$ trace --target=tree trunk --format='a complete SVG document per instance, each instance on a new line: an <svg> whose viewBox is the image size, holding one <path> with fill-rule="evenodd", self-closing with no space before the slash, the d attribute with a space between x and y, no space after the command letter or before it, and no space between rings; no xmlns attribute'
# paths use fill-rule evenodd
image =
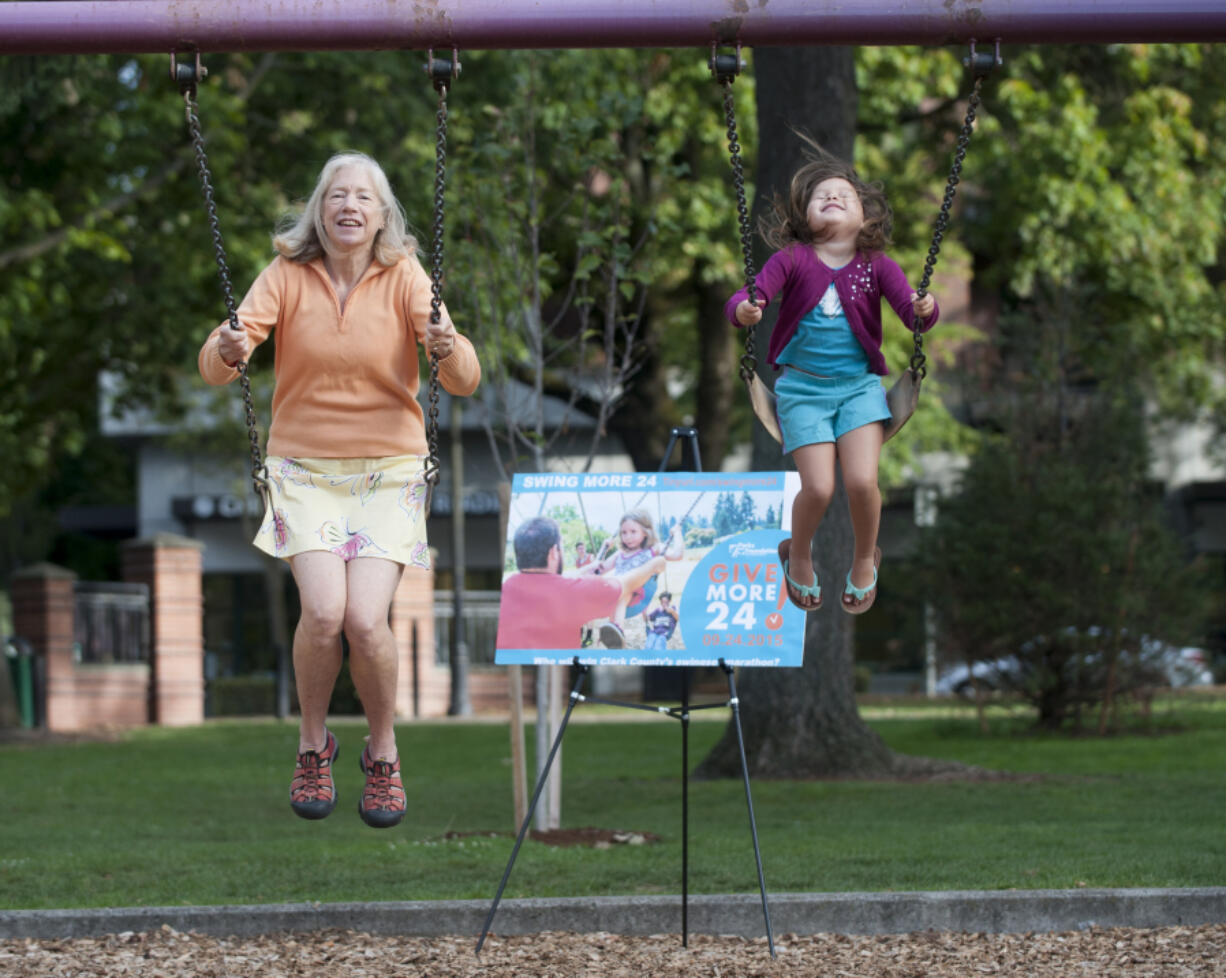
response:
<svg viewBox="0 0 1226 978"><path fill-rule="evenodd" d="M840 473L836 494L816 536L817 569L823 589L824 607L807 617L805 663L799 674L793 669L743 669L738 682L741 717L749 774L761 777L884 777L915 776L960 769L960 765L896 754L859 716L853 688L854 617L841 611L840 596L853 551L853 538L846 496ZM759 50L755 58L760 145L758 152L756 216L773 194L785 191L802 158L803 146L791 129L803 129L831 152L850 160L854 136L857 99L852 48L825 48L782 48ZM740 762L735 730L730 722L722 738L696 770L697 777L739 776ZM779 447L755 424L754 467L770 470L780 468ZM764 359L769 331L759 336L759 371L768 383L774 383Z"/></svg>
<svg viewBox="0 0 1226 978"><path fill-rule="evenodd" d="M729 435L729 406L733 397L738 395L740 386L736 369L737 354L734 349L733 328L724 316L725 290L704 281L705 262L697 262L692 279L696 307L699 313L695 346L699 357L699 371L694 418L702 420L697 426L700 450L704 469L715 471L721 468L728 451Z"/></svg>

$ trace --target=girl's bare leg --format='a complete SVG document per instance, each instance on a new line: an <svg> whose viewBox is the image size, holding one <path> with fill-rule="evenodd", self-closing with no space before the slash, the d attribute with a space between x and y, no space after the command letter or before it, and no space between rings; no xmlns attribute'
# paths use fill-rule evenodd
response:
<svg viewBox="0 0 1226 978"><path fill-rule="evenodd" d="M809 586L817 582L812 559L812 541L834 495L836 451L834 443L817 443L799 447L791 453L800 477L801 487L792 504L792 541L788 571L790 577L800 585Z"/></svg>
<svg viewBox="0 0 1226 978"><path fill-rule="evenodd" d="M851 572L851 581L858 589L871 587L874 576L874 551L877 544L881 514L881 495L878 483L878 468L883 439L883 425L877 421L845 433L837 442L837 451L842 470L855 540L855 547Z"/></svg>
<svg viewBox="0 0 1226 978"><path fill-rule="evenodd" d="M369 753L372 760L394 761L397 756L394 729L396 691L398 679L398 656L389 622L390 605L400 580L404 565L380 558L354 558L347 567L349 601L344 613L344 631L349 643L351 674L370 728Z"/></svg>
<svg viewBox="0 0 1226 978"><path fill-rule="evenodd" d="M293 637L293 661L301 714L299 752L310 749L321 750L325 747L325 724L328 707L342 659L341 635L346 603L345 563L341 557L326 551L309 551L290 558L291 569L299 591L301 615Z"/></svg>

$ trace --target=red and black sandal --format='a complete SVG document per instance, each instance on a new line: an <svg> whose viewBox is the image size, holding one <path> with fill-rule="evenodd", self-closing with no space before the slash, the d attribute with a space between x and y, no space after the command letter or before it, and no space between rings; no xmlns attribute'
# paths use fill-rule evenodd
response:
<svg viewBox="0 0 1226 978"><path fill-rule="evenodd" d="M358 807L361 818L368 825L374 828L387 828L398 824L405 816L407 801L400 773L400 757L391 762L371 759L368 747L363 750L359 760L361 769L366 776L365 786Z"/></svg>
<svg viewBox="0 0 1226 978"><path fill-rule="evenodd" d="M327 817L336 806L337 792L333 781L331 767L339 752L337 741L330 731L325 730L325 743L322 750L307 750L299 753L290 792L291 807L297 816L314 821Z"/></svg>

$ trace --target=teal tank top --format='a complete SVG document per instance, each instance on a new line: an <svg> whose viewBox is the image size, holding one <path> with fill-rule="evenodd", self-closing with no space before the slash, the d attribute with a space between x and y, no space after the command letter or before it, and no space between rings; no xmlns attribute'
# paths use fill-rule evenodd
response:
<svg viewBox="0 0 1226 978"><path fill-rule="evenodd" d="M833 282L818 304L801 318L796 331L779 356L778 362L824 377L838 377L859 376L867 373L869 363L867 355L856 337L844 312Z"/></svg>

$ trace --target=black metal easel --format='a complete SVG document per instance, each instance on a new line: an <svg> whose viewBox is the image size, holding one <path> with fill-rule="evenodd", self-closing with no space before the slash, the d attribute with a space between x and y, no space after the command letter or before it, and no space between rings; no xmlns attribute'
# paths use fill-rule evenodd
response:
<svg viewBox="0 0 1226 978"><path fill-rule="evenodd" d="M675 707L663 707L584 696L581 691L590 668L574 657L573 664L578 672L569 697L568 704L545 764L540 774L527 811L476 946L476 953L480 953L499 905L514 864L533 819L534 813L575 706L587 702L647 711L680 720L682 733L682 945L688 948L688 741L690 713L694 710L730 707L736 732L768 945L772 959L776 956L746 758L733 668L721 657L718 664L727 677L729 696L725 702L690 705L692 667L683 668L681 704ZM688 438L696 471L702 471L696 429L691 427L674 427L659 470L664 471L679 438Z"/></svg>

